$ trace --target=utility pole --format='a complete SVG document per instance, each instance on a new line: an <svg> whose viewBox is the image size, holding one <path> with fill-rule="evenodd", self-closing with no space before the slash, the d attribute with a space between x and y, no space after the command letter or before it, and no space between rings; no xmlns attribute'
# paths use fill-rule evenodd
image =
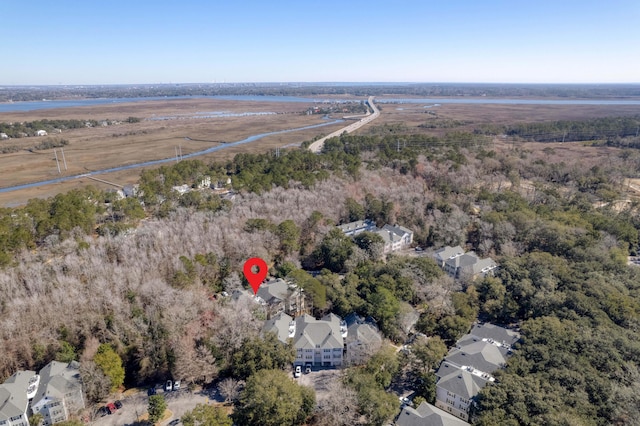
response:
<svg viewBox="0 0 640 426"><path fill-rule="evenodd" d="M180 160L184 159L183 158L181 149L181 145L179 145L179 148Z"/></svg>
<svg viewBox="0 0 640 426"><path fill-rule="evenodd" d="M56 161L58 173L61 174L61 170L60 168L59 161L58 159L56 150L54 148L54 153Z"/></svg>
<svg viewBox="0 0 640 426"><path fill-rule="evenodd" d="M69 170L67 169L67 165L63 149L62 147L61 150L64 165L65 171Z"/></svg>
<svg viewBox="0 0 640 426"><path fill-rule="evenodd" d="M174 147L175 151L176 162L180 161L178 159L178 148L176 147Z"/></svg>

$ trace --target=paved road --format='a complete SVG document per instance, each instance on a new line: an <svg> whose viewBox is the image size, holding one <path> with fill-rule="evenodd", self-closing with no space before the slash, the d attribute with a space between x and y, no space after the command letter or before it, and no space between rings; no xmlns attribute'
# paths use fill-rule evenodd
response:
<svg viewBox="0 0 640 426"><path fill-rule="evenodd" d="M95 419L91 424L99 426L114 426L131 425L135 423L138 416L141 416L147 412L148 402L148 398L146 392L139 392L122 399L123 407L113 414ZM178 419L188 411L192 410L197 404L201 403L206 404L211 401L216 397L214 390L204 390L191 392L185 389L175 392L164 392L158 389L158 394L164 393L168 408L174 415L160 424L165 426L173 419Z"/></svg>
<svg viewBox="0 0 640 426"><path fill-rule="evenodd" d="M369 123L377 118L380 114L380 112L373 102L373 96L368 97L368 104L372 107L373 113L366 116L360 120L334 132L314 142L309 146L309 150L315 153L319 153L321 151L325 141L330 138L338 136L345 132L350 133Z"/></svg>

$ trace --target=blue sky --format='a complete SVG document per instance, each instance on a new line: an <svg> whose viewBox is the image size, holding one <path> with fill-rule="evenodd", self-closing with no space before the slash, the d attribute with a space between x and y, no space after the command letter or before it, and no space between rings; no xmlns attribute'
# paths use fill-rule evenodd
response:
<svg viewBox="0 0 640 426"><path fill-rule="evenodd" d="M330 0L320 1L186 0L178 1L112 0L107 2L58 0L0 0L0 85L45 84L114 84L145 83L322 81L327 82L493 82L520 83L603 83L640 82L640 0L508 0L398 0L392 1Z"/></svg>

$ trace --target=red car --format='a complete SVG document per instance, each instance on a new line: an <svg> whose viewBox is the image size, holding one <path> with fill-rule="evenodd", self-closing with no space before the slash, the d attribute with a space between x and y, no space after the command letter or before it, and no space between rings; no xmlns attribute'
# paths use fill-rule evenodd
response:
<svg viewBox="0 0 640 426"><path fill-rule="evenodd" d="M109 412L109 414L113 414L117 409L114 403L110 403L106 405L106 407Z"/></svg>

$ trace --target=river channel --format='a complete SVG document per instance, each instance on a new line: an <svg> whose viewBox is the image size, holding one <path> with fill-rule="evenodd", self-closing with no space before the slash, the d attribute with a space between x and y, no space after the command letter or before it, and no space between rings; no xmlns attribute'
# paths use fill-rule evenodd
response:
<svg viewBox="0 0 640 426"><path fill-rule="evenodd" d="M92 171L81 174L69 176L65 176L54 179L36 182L8 187L0 188L0 193L4 193L12 191L64 182L80 178L137 168L151 166L168 163L177 161L175 157L125 165L107 169ZM242 140L234 142L226 143L213 147L183 155L182 159L192 158L222 150L226 148L253 142L267 136L275 135L316 128L339 123L345 121L340 119L330 121L323 123L296 128L258 134L250 136Z"/></svg>

